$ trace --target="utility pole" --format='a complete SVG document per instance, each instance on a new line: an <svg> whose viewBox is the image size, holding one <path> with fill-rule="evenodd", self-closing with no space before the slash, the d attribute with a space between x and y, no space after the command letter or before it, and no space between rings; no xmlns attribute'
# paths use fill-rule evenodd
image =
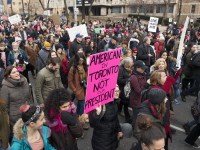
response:
<svg viewBox="0 0 200 150"><path fill-rule="evenodd" d="M77 11L76 0L74 0L74 17L75 25L77 25Z"/></svg>

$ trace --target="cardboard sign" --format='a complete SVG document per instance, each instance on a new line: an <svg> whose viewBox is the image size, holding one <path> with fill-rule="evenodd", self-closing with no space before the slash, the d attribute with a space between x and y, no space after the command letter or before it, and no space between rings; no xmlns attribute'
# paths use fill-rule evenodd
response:
<svg viewBox="0 0 200 150"><path fill-rule="evenodd" d="M159 18L151 17L150 18L148 26L148 31L151 32L156 32Z"/></svg>
<svg viewBox="0 0 200 150"><path fill-rule="evenodd" d="M86 25L84 23L83 25L75 26L77 27L69 28L67 29L70 39L71 42L74 41L76 34L80 33L80 34L84 36L82 37L87 37L88 36L87 29Z"/></svg>
<svg viewBox="0 0 200 150"><path fill-rule="evenodd" d="M184 43L185 37L189 22L190 18L187 16L184 26L184 28L182 30L181 36L179 44L178 52L177 56L177 60L176 64L177 68L180 68L181 66L181 62L183 53Z"/></svg>
<svg viewBox="0 0 200 150"><path fill-rule="evenodd" d="M59 15L53 15L50 17L53 21L55 26L56 25L60 25L61 24L61 20Z"/></svg>
<svg viewBox="0 0 200 150"><path fill-rule="evenodd" d="M85 104L85 108L84 112L87 113L93 110L99 106L99 105L103 105L110 102L114 100L115 86L116 88L117 79L120 65L121 49L122 51L121 47L113 50L96 54L90 56L89 68L88 73L87 84L86 97Z"/></svg>
<svg viewBox="0 0 200 150"><path fill-rule="evenodd" d="M21 16L20 18L19 14L15 14L17 15L14 15L10 17L8 17L8 19L11 24L15 24L21 22Z"/></svg>

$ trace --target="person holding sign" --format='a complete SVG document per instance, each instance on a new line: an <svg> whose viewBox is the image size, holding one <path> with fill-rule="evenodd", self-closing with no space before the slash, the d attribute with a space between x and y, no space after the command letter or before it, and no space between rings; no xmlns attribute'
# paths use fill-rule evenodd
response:
<svg viewBox="0 0 200 150"><path fill-rule="evenodd" d="M108 103L102 106L100 106L98 107L89 114L90 118L90 124L94 129L92 139L92 146L93 150L116 150L118 146L119 140L119 139L123 137L123 133L121 132L121 128L119 122L117 113L118 111L117 107L117 103L116 103L119 98L119 89L118 84L115 89L115 92L114 101Z"/></svg>

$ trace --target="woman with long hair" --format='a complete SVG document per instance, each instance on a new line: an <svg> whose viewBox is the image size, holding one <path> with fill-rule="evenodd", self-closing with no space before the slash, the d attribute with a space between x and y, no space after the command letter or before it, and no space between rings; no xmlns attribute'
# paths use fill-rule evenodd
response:
<svg viewBox="0 0 200 150"><path fill-rule="evenodd" d="M77 113L78 115L82 115L84 111L85 95L86 91L87 69L86 59L83 53L77 53L75 56L74 63L72 67L70 69L68 76L68 80L69 86L75 95L76 100L78 100L77 107Z"/></svg>
<svg viewBox="0 0 200 150"><path fill-rule="evenodd" d="M63 88L59 89L57 89L52 91L48 96L47 100L45 104L45 110L44 108L45 115L47 119L47 123L51 130L51 133L50 142L56 149L61 150L67 150L65 149L74 150L78 150L76 137L77 138L78 138L82 136L83 132L82 133L82 128L77 120L76 111L76 107L71 98L70 95L69 91Z"/></svg>

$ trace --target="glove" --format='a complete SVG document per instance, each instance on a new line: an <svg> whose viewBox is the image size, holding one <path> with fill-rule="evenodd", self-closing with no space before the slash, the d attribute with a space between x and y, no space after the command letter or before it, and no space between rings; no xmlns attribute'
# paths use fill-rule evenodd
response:
<svg viewBox="0 0 200 150"><path fill-rule="evenodd" d="M61 119L64 125L65 124L66 124L70 126L75 126L76 124L76 119L69 113L64 111L62 112L61 113Z"/></svg>

